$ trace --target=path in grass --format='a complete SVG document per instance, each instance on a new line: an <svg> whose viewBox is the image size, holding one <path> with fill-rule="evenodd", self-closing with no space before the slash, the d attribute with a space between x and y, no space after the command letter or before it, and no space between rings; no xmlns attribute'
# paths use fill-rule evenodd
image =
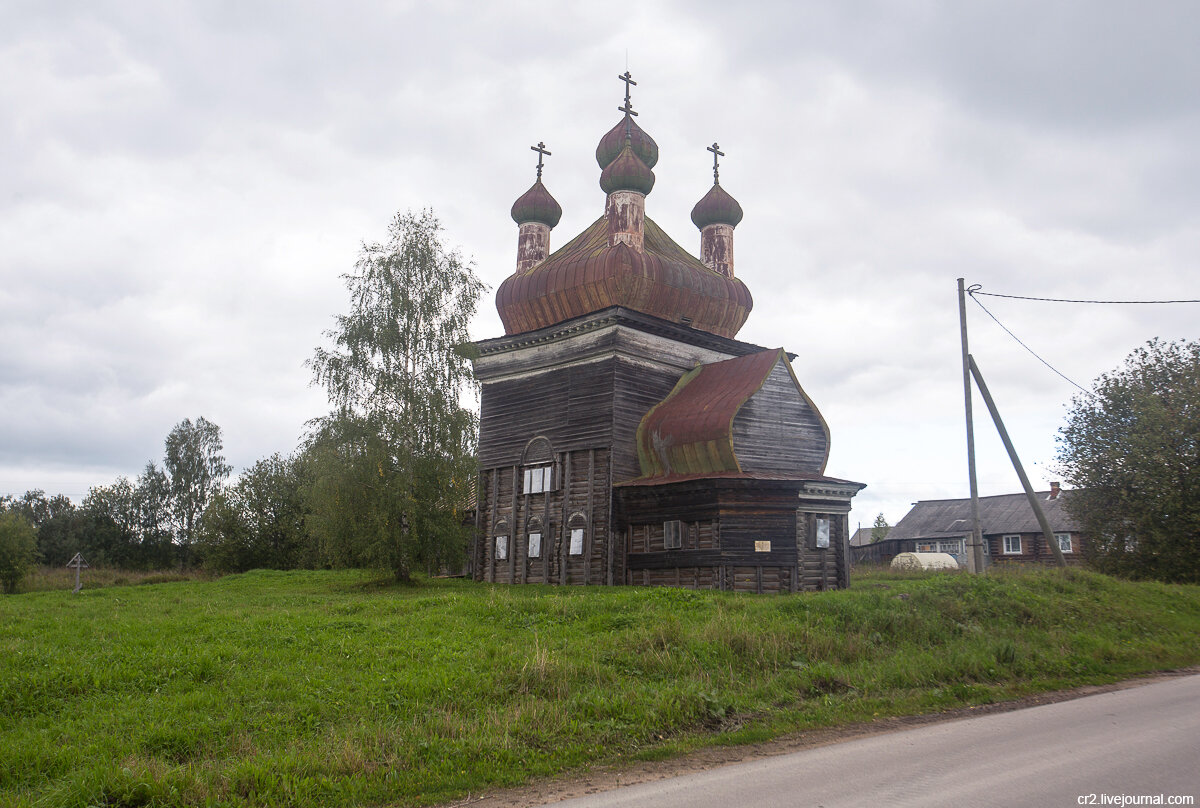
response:
<svg viewBox="0 0 1200 808"><path fill-rule="evenodd" d="M412 587L380 586L358 572L257 572L208 581L0 597L0 803L23 805L352 805L432 803L605 760L665 757L703 744L757 741L789 731L975 704L1200 662L1200 587L1133 584L1074 571L915 578L860 576L850 591L778 597L699 593L676 589L499 587L460 581L435 581Z"/></svg>

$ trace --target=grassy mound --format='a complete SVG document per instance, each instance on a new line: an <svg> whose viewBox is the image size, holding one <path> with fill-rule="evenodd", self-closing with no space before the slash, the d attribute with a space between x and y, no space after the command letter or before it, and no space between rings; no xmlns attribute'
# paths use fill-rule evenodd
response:
<svg viewBox="0 0 1200 808"><path fill-rule="evenodd" d="M507 587L446 580L397 589L357 572L257 572L217 579L67 592L40 592L0 598L0 803L21 805L317 805L425 804L621 757L661 757L701 744L746 742L806 728L975 704L1200 662L1200 587L1132 583L1074 570L1001 572L984 577L864 575L849 591L774 597L664 589Z"/></svg>

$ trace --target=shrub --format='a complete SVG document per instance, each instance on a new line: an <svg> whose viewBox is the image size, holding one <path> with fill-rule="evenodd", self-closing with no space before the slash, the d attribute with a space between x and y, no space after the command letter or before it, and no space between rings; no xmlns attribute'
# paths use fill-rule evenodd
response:
<svg viewBox="0 0 1200 808"><path fill-rule="evenodd" d="M36 534L32 525L18 514L10 512L0 513L0 585L5 593L14 593L23 577L36 561Z"/></svg>

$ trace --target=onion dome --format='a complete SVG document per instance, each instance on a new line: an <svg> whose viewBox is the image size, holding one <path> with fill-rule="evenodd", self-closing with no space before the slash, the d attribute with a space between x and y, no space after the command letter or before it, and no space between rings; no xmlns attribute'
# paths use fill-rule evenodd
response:
<svg viewBox="0 0 1200 808"><path fill-rule="evenodd" d="M649 194L655 182L655 176L648 166L634 151L631 144L627 142L616 158L605 167L600 178L600 186L607 193L620 190L636 191L645 194Z"/></svg>
<svg viewBox="0 0 1200 808"><path fill-rule="evenodd" d="M627 136L634 153L647 167L652 169L659 159L659 148L655 141L639 127L631 116L627 115L603 136L596 150L596 159L602 169L607 168L620 154L626 144Z"/></svg>
<svg viewBox="0 0 1200 808"><path fill-rule="evenodd" d="M718 184L714 184L708 193L696 204L691 213L691 218L696 227L700 229L712 224L725 224L735 227L739 224L743 217L743 212L739 203Z"/></svg>
<svg viewBox="0 0 1200 808"><path fill-rule="evenodd" d="M562 209L539 179L512 205L511 215L516 224L523 224L529 222L538 222L553 228L559 223L562 215Z"/></svg>
<svg viewBox="0 0 1200 808"><path fill-rule="evenodd" d="M508 277L497 290L496 305L507 334L518 334L541 329L614 306L618 306L673 322L688 322L692 328L732 339L746 320L754 302L744 282L712 270L679 246L648 216L644 221L644 248L639 251L624 243L610 244L607 218L601 215L591 226L530 270Z"/></svg>

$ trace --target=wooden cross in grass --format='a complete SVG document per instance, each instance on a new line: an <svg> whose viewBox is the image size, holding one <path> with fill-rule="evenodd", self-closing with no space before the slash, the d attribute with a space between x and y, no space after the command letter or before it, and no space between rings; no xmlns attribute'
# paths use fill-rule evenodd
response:
<svg viewBox="0 0 1200 808"><path fill-rule="evenodd" d="M78 593L81 589L80 573L82 568L88 568L89 566L80 553L76 553L74 557L67 563L66 567L75 569L75 586L72 593Z"/></svg>

